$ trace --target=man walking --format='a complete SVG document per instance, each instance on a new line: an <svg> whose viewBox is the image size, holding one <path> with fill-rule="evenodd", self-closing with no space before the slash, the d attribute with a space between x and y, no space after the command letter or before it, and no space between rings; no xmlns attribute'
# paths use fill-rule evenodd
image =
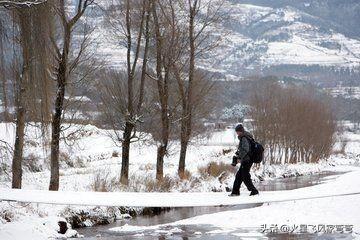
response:
<svg viewBox="0 0 360 240"><path fill-rule="evenodd" d="M236 166L237 163L241 163L240 169L237 172L233 187L232 192L229 196L240 196L240 186L243 181L247 188L251 192L250 196L256 195L259 193L253 184L251 179L250 170L253 163L250 158L251 150L251 141L253 137L249 132L245 131L243 126L244 125L240 124L236 126L235 130L237 134L239 141L239 145L233 160L232 166Z"/></svg>

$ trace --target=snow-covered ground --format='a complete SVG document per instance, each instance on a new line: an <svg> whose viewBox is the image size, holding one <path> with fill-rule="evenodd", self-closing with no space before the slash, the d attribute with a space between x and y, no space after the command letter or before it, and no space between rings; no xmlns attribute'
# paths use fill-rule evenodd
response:
<svg viewBox="0 0 360 240"><path fill-rule="evenodd" d="M67 142L63 141L60 147L61 155L60 190L65 191L94 191L99 181L103 191L150 191L147 182L155 178L156 154L156 145L149 136L145 141L132 144L130 156L130 183L127 189L118 185L121 165L121 149L109 136L111 132L90 125L82 126L67 126L64 135L68 137ZM204 178L198 170L212 162L230 163L237 141L232 128L213 133L209 138L195 138L189 149L186 166L191 175L187 180L181 181L177 178L178 150L178 143L172 143L164 164L165 174L172 183L164 190L175 192L199 192L222 191L233 182L234 176L230 173L224 180L215 175ZM91 216L116 216L116 220L127 216L120 208L69 207L57 205L27 204L0 202L0 239L23 239L22 236L35 236L31 239L39 239L58 236L56 222L75 214L85 213ZM345 151L346 155L336 155L317 164L306 164L271 166L262 166L252 171L252 176L255 181L317 173L325 171L352 171L358 169L354 166L359 165L360 155L360 134L350 132L345 135L349 141ZM28 126L26 136L23 184L23 189L30 189L47 190L49 181L49 152L42 147L39 129L33 126ZM0 188L10 188L10 178L6 173L10 173L11 153L0 159L1 169L5 169L0 176ZM10 124L0 123L0 140L8 142L11 147L14 140L14 125ZM87 218L81 225L89 226L96 224L96 220ZM19 231L13 231L17 226L22 226ZM69 235L76 235L74 231L69 231ZM141 211L141 209L134 209L134 211Z"/></svg>
<svg viewBox="0 0 360 240"><path fill-rule="evenodd" d="M121 147L110 136L112 132L89 125L82 126L78 125L65 126L63 137L67 137L67 141L62 141L60 147L60 160L61 164L60 175L60 190L77 191L86 191L93 190L95 182L99 176L108 182L115 181L120 176L121 162ZM253 176L256 181L296 175L300 175L324 171L345 171L343 166L359 162L359 151L360 134L348 132L345 136L349 141L345 150L348 154L332 156L329 160L324 160L316 164L287 164L279 166L261 166L253 172ZM214 132L208 137L194 139L188 150L186 168L193 177L199 177L198 168L207 166L211 162L230 163L238 141L232 128L221 131ZM24 157L23 188L43 190L48 188L49 180L49 149L42 147L41 131L33 126L27 126ZM149 136L143 141L132 144L130 155L130 187L127 191L144 191L136 181L155 177L156 163L156 144ZM164 162L164 174L173 178L177 175L179 144L175 142L170 145L169 153ZM0 123L0 140L7 142L9 146L13 145L15 129L15 125ZM190 186L183 184L172 191L208 191L213 188L206 183ZM11 164L11 154L1 159L2 168L9 172ZM9 176L3 173L0 177L0 187L11 187ZM110 190L120 190L115 188Z"/></svg>
<svg viewBox="0 0 360 240"><path fill-rule="evenodd" d="M33 216L28 216L18 221L12 222L4 225L0 224L0 239L5 240L37 240L48 239L67 238L82 237L75 230L69 229L63 234L58 233L59 229L58 223L61 221L66 222L64 218L54 216L41 218Z"/></svg>
<svg viewBox="0 0 360 240"><path fill-rule="evenodd" d="M340 96L348 99L360 99L360 87L345 87L337 86L339 87L325 89L333 96L336 97L338 97Z"/></svg>
<svg viewBox="0 0 360 240"><path fill-rule="evenodd" d="M125 225L121 227L109 229L109 230L125 233L141 234L147 231L155 231L163 229L167 229L171 234L171 229L180 229L180 227L193 225L199 228L203 225L212 227L217 229L211 231L199 234L226 234L236 236L256 237L261 238L263 231L275 231L276 226L278 229L278 233L317 233L322 234L326 233L349 234L351 233L353 237L360 239L360 195L353 195L349 196L335 197L306 200L296 200L288 202L274 203L265 204L261 206L248 209L221 212L212 214L208 214L174 222L169 224L152 226L148 227L144 226L135 226ZM320 192L332 191L334 193L346 190L352 190L360 193L360 187L358 183L360 180L360 169L345 174L335 179L332 179L323 184L288 191L289 195L296 195L298 196L316 194ZM243 229L247 229L246 235ZM305 224L307 229L304 228Z"/></svg>

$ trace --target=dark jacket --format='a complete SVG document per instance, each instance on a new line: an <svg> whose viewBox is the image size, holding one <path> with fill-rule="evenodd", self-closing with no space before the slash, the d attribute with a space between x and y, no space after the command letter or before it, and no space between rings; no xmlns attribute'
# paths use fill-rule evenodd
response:
<svg viewBox="0 0 360 240"><path fill-rule="evenodd" d="M248 138L253 138L253 137L250 133L245 131L245 135L246 136L238 137L240 142L239 143L238 148L235 155L237 156L237 158L242 162L240 163L250 162L250 156L251 144Z"/></svg>

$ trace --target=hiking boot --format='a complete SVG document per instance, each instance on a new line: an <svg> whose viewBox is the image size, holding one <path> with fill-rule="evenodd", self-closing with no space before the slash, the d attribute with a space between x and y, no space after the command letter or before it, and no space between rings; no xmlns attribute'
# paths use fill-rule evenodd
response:
<svg viewBox="0 0 360 240"><path fill-rule="evenodd" d="M231 197L239 196L241 194L239 194L231 193L231 194L227 196Z"/></svg>
<svg viewBox="0 0 360 240"><path fill-rule="evenodd" d="M258 190L255 190L251 191L251 192L249 196L259 195L257 194L259 194Z"/></svg>

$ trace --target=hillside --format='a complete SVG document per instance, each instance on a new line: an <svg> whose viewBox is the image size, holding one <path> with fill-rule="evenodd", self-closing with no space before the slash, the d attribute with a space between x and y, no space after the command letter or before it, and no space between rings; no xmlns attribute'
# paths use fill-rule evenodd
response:
<svg viewBox="0 0 360 240"><path fill-rule="evenodd" d="M262 1L256 0L244 1L248 4L239 3L235 0L227 0L222 10L225 17L222 23L211 31L211 36L215 38L222 36L221 44L201 62L200 67L207 71L217 73L217 80L236 80L242 77L254 75L271 75L290 76L305 79L317 78L318 82L324 80L337 82L341 79L358 79L360 64L360 40L356 33L350 34L352 23L344 26L331 20L323 13L335 6L325 5L312 11L304 11L312 7L311 2L298 4L293 1ZM121 67L125 61L125 48L111 38L111 30L103 24L95 30L94 38L97 43L96 48L99 56L103 57L108 64L116 68ZM94 21L98 23L103 21L102 15L98 14ZM356 8L359 4L354 2L349 4Z"/></svg>

